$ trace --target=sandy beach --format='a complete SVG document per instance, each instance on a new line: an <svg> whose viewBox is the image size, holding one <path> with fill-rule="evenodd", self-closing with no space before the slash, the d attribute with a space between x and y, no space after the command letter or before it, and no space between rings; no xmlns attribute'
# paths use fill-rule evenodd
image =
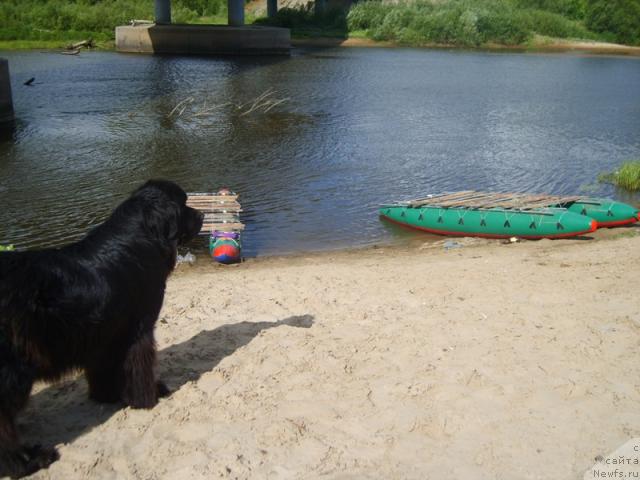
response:
<svg viewBox="0 0 640 480"><path fill-rule="evenodd" d="M640 47L605 42L573 40L544 37L536 37L529 44L514 46L490 43L481 47L474 48L435 43L425 44L415 48L423 48L441 50L477 50L481 51L553 54L598 55L614 55L636 57L640 56ZM374 47L397 48L403 45L394 42L386 41L377 41L367 38L356 37L342 38L318 37L300 38L292 38L292 45L299 47Z"/></svg>
<svg viewBox="0 0 640 480"><path fill-rule="evenodd" d="M640 366L637 355L640 339L640 227L597 232L592 240L539 241L508 244L485 240L458 240L459 248L444 249L445 240L336 252L257 259L226 268L201 257L195 266L181 265L169 281L165 304L157 326L160 375L175 392L150 411L123 409L89 402L83 378L73 378L54 386L39 385L19 422L26 441L60 446L61 460L32 478L45 479L509 479L580 479L598 455L606 455L640 432Z"/></svg>

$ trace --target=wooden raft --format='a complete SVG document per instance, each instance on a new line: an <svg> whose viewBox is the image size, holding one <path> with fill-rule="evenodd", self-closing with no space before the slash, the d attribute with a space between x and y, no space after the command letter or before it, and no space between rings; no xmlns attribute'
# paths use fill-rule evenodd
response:
<svg viewBox="0 0 640 480"><path fill-rule="evenodd" d="M494 208L521 210L530 210L566 204L580 200L584 196L559 196L544 194L539 195L516 193L501 193L479 192L469 190L460 192L431 195L424 197L399 203L412 207L431 206L447 208L489 209Z"/></svg>
<svg viewBox="0 0 640 480"><path fill-rule="evenodd" d="M204 219L202 228L200 232L201 235L208 235L215 230L224 232L239 231L243 230L245 226L240 220L240 213L242 210L237 194L223 195L219 195L215 193L188 193L187 205L204 213Z"/></svg>

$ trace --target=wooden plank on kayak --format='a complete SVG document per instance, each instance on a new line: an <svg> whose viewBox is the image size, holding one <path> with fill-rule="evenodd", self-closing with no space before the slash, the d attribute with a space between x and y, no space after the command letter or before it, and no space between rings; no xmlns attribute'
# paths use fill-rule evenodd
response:
<svg viewBox="0 0 640 480"><path fill-rule="evenodd" d="M408 202L401 202L411 207L430 206L435 206L445 208L481 208L485 209L492 208L515 209L527 210L564 204L579 200L582 196L560 196L545 194L505 193L481 192L469 190L451 193L438 194L407 201Z"/></svg>
<svg viewBox="0 0 640 480"><path fill-rule="evenodd" d="M192 204L212 204L221 205L238 204L237 198L210 199L212 198L188 198L187 203Z"/></svg>
<svg viewBox="0 0 640 480"><path fill-rule="evenodd" d="M575 202L583 198L583 196L564 196L560 197L557 197L552 205L563 205L569 203Z"/></svg>
<svg viewBox="0 0 640 480"><path fill-rule="evenodd" d="M236 220L240 217L238 215L233 213L215 212L206 212L204 215L204 220L206 221L214 219L225 220Z"/></svg>
<svg viewBox="0 0 640 480"><path fill-rule="evenodd" d="M509 201L514 201L522 197L522 194L510 193L498 193L493 195L485 201L476 206L479 208L493 208L499 206L499 205Z"/></svg>
<svg viewBox="0 0 640 480"><path fill-rule="evenodd" d="M237 194L224 195L220 195L215 193L197 192L192 192L187 194L189 199L210 199L217 200L232 199L234 200L238 198Z"/></svg>
<svg viewBox="0 0 640 480"><path fill-rule="evenodd" d="M434 202L433 205L440 207L454 207L458 205L463 201L470 201L468 200L478 201L485 197L486 194L475 192L474 194L470 194L456 199L447 200Z"/></svg>
<svg viewBox="0 0 640 480"><path fill-rule="evenodd" d="M418 206L433 203L431 202L447 199L457 198L457 197L475 193L475 192L470 190L468 191L464 191L452 193L435 194L429 196L411 200L407 201L406 203L412 206Z"/></svg>
<svg viewBox="0 0 640 480"><path fill-rule="evenodd" d="M454 202L456 203L449 206L459 206L467 208L479 208L484 206L489 203L496 201L501 195L503 199L505 195L511 197L513 194L505 194L486 193L472 198L464 199Z"/></svg>
<svg viewBox="0 0 640 480"><path fill-rule="evenodd" d="M520 193L499 193L487 203L482 204L482 208L493 208L498 207L507 203L507 202L511 202L520 201L523 195Z"/></svg>
<svg viewBox="0 0 640 480"><path fill-rule="evenodd" d="M241 210L241 205L237 202L230 202L226 203L212 202L194 202L188 201L186 205L203 210L205 209L212 210L223 210L221 209L232 211L234 210L237 211Z"/></svg>
<svg viewBox="0 0 640 480"><path fill-rule="evenodd" d="M209 223L203 224L202 228L201 233L209 233L215 230L221 231L225 231L242 230L246 227L241 223L221 223L215 222L217 223Z"/></svg>
<svg viewBox="0 0 640 480"><path fill-rule="evenodd" d="M204 214L203 224L200 235L209 235L213 230L224 231L236 231L243 230L244 226L240 220L240 213L242 209L236 194L228 195L219 195L214 193L200 192L188 193L187 201L187 205L200 211Z"/></svg>
<svg viewBox="0 0 640 480"><path fill-rule="evenodd" d="M539 201L550 197L547 194L543 195L517 194L515 194L513 198L498 202L492 206L508 209L509 208L523 208L527 207L530 203Z"/></svg>

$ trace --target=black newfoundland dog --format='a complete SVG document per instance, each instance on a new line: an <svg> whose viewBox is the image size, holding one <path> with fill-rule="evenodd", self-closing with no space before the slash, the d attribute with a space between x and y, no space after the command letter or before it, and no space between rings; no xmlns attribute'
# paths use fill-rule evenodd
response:
<svg viewBox="0 0 640 480"><path fill-rule="evenodd" d="M91 398L99 402L121 402L135 408L152 408L159 398L169 393L167 387L156 379L154 372L155 358L154 326L162 306L166 281L175 264L178 245L195 237L202 227L202 213L185 205L186 193L173 182L156 180L148 182L139 188L102 224L95 228L81 241L61 248L37 251L0 253L0 476L22 477L48 466L59 457L54 448L20 445L15 423L16 415L26 405L34 381L40 379L52 381L71 371L81 369L85 372Z"/></svg>

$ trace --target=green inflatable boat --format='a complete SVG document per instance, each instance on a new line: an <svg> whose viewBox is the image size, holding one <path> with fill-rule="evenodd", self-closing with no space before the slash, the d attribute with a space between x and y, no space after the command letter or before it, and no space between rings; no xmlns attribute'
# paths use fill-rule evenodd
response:
<svg viewBox="0 0 640 480"><path fill-rule="evenodd" d="M569 211L590 217L597 221L598 228L622 226L630 224L640 220L640 215L638 209L630 205L608 199L588 198L585 198L564 204L557 204L558 207L566 208Z"/></svg>
<svg viewBox="0 0 640 480"><path fill-rule="evenodd" d="M473 236L492 238L507 238L513 236L532 239L549 238L564 238L592 233L600 226L612 226L628 224L637 221L639 217L638 210L628 205L610 200L586 198L581 196L565 197L542 195L504 193L487 193L471 191L430 195L423 198L381 206L379 213L385 219L404 226L442 235Z"/></svg>

